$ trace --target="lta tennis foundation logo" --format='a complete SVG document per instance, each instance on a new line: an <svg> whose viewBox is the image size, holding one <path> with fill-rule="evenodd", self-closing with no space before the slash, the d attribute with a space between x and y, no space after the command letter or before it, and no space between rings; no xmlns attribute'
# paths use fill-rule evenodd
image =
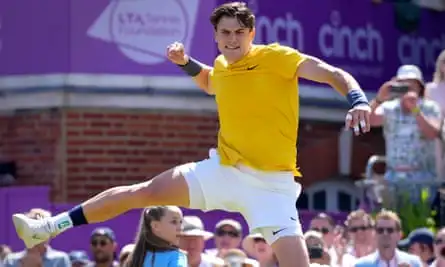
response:
<svg viewBox="0 0 445 267"><path fill-rule="evenodd" d="M130 59L138 63L146 65L152 65L161 63L166 60L165 55L166 47L171 43L177 41L184 43L185 47L189 49L194 32L194 28L197 17L199 0L112 0L88 30L87 35L107 42L114 43L123 54Z"/></svg>

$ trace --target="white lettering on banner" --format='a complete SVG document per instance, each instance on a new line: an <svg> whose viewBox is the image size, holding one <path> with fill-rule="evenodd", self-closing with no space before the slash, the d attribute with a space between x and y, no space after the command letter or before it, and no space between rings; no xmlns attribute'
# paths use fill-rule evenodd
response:
<svg viewBox="0 0 445 267"><path fill-rule="evenodd" d="M119 34L128 35L130 38L135 35L144 35L151 36L149 35L168 36L178 36L183 38L185 31L176 27L182 22L181 18L175 15L169 15L163 16L156 14L152 14L148 12L145 14L141 14L131 12L127 13L121 13L117 14L117 18L119 22L118 31Z"/></svg>
<svg viewBox="0 0 445 267"><path fill-rule="evenodd" d="M339 11L333 10L330 17L331 24L323 24L320 29L318 35L318 42L321 53L326 57L347 58L362 61L375 61L382 62L384 57L384 44L383 39L379 31L373 28L372 24L368 22L365 27L352 28L346 25L341 25L341 16Z"/></svg>
<svg viewBox="0 0 445 267"><path fill-rule="evenodd" d="M171 43L177 41L183 42L186 49L190 49L194 33L194 28L197 17L199 0L165 0L161 1L153 0L141 0L137 1L111 1L89 29L86 34L90 37L115 44L121 53L131 60L140 64L149 65L158 64L166 61L165 52L166 47Z"/></svg>
<svg viewBox="0 0 445 267"><path fill-rule="evenodd" d="M304 50L304 35L303 28L300 22L294 19L291 13L286 13L284 17L278 17L274 19L271 19L265 16L261 16L257 17L256 24L256 36L255 41L261 43L270 43L275 42L295 48L299 50Z"/></svg>
<svg viewBox="0 0 445 267"><path fill-rule="evenodd" d="M399 37L397 47L397 52L399 60L402 64L412 64L424 67L431 68L435 67L436 58L439 54L441 50L445 49L445 34L443 34L439 37L434 39L428 39L421 37L414 37L407 35L403 35Z"/></svg>

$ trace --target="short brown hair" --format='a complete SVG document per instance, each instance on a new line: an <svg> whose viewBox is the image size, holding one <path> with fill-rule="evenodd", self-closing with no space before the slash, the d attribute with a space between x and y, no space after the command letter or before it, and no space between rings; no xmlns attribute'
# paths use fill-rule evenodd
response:
<svg viewBox="0 0 445 267"><path fill-rule="evenodd" d="M362 209L358 209L360 210L353 211L349 214L345 222L345 226L349 226L350 222L353 220L359 219L363 219L369 223L369 226L373 226L374 225L374 221L370 215L363 210Z"/></svg>
<svg viewBox="0 0 445 267"><path fill-rule="evenodd" d="M255 27L255 16L251 10L247 6L244 2L230 2L232 3L227 3L219 6L215 8L210 17L210 21L216 31L217 27L222 17L236 18L240 24L242 26L251 30Z"/></svg>
<svg viewBox="0 0 445 267"><path fill-rule="evenodd" d="M397 229L400 230L401 230L401 221L399 216L394 212L390 210L381 210L376 216L376 224L378 220L391 220L395 221Z"/></svg>

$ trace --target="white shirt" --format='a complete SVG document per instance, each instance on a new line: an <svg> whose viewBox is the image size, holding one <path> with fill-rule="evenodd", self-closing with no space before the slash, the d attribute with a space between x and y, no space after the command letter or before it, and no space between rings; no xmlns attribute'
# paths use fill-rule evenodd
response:
<svg viewBox="0 0 445 267"><path fill-rule="evenodd" d="M378 262L378 267L398 267L398 261L396 255L395 253L394 256L389 262L389 265L387 261L381 259L379 254L378 253L377 264Z"/></svg>
<svg viewBox="0 0 445 267"><path fill-rule="evenodd" d="M208 254L202 253L201 256L201 261L199 267L212 267L218 262L222 261L223 264L224 262L222 260L216 257L212 256Z"/></svg>

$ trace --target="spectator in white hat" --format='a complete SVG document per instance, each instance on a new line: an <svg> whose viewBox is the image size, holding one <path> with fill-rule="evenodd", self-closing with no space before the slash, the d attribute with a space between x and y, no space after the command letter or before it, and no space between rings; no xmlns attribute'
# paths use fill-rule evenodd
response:
<svg viewBox="0 0 445 267"><path fill-rule="evenodd" d="M433 101L424 98L425 87L421 70L415 65L403 65L398 69L396 77L382 85L377 94L376 98L370 103L372 111L370 119L372 126L383 126L384 136L386 143L386 169L385 178L393 188L402 186L412 186L413 194L418 197L418 186L413 181L420 183L436 179L436 168L435 141L439 136L439 128L441 113L439 106Z"/></svg>
<svg viewBox="0 0 445 267"><path fill-rule="evenodd" d="M255 259L259 262L259 267L273 267L278 266L277 261L274 255L273 251L271 247L260 233L254 233L245 237L242 242L242 248L247 254Z"/></svg>
<svg viewBox="0 0 445 267"><path fill-rule="evenodd" d="M180 241L180 248L187 252L187 259L190 267L213 267L213 265L221 262L222 260L210 255L203 253L205 246L205 242L213 237L213 233L206 231L202 221L199 217L195 216L184 216L183 221L181 234Z"/></svg>
<svg viewBox="0 0 445 267"><path fill-rule="evenodd" d="M214 238L216 248L208 250L207 249L205 253L219 257L225 251L230 249L239 248L242 240L242 227L240 223L232 219L225 219L218 222L215 227Z"/></svg>

